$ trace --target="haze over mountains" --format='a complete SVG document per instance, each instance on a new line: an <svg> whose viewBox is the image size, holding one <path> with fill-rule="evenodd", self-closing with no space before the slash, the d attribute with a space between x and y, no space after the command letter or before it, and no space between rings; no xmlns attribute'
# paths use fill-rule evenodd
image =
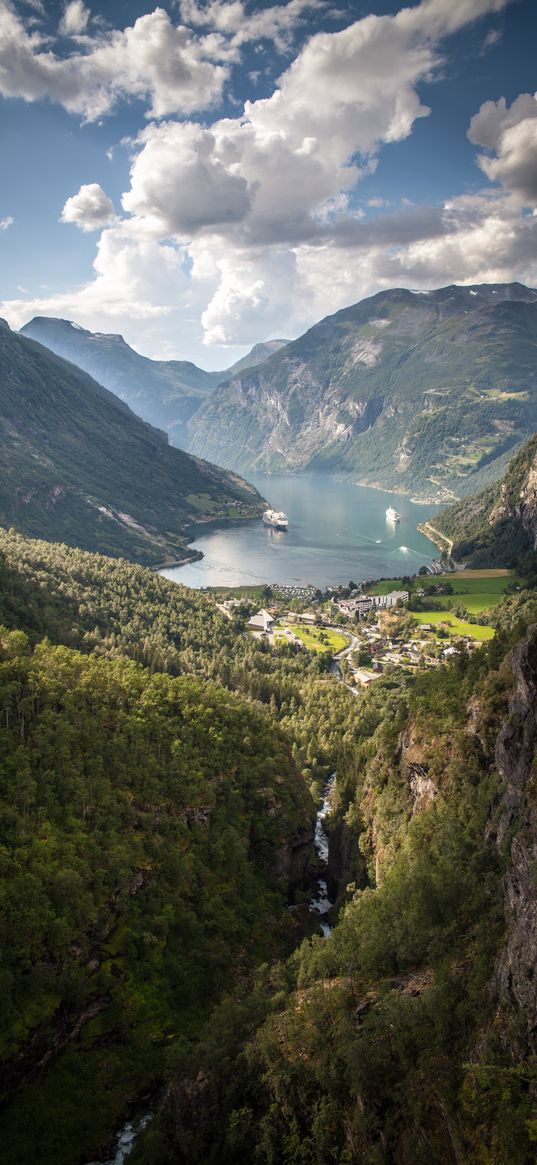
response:
<svg viewBox="0 0 537 1165"><path fill-rule="evenodd" d="M150 564L192 555L185 545L187 526L205 518L259 514L261 500L255 490L240 478L170 446L166 434L139 419L126 404L86 374L32 340L14 333L2 322L0 330L0 525L15 526L26 534L53 539Z"/></svg>
<svg viewBox="0 0 537 1165"><path fill-rule="evenodd" d="M258 470L303 472L320 471L343 474L363 483L434 498L469 493L486 480L499 476L514 448L533 433L537 424L537 292L519 283L499 285L453 286L419 294L402 288L383 292L326 318L255 369L247 369L213 392L189 421L190 449L243 472Z"/></svg>
<svg viewBox="0 0 537 1165"><path fill-rule="evenodd" d="M21 330L90 373L151 423L166 428L173 442L213 462L245 474L255 470L334 473L367 484L437 500L463 496L500 477L514 451L537 427L537 291L517 283L467 287L451 286L425 293L393 288L325 318L296 341L273 340L259 345L225 372L209 373L186 361L154 361L137 354L120 336L93 334L68 321L36 317Z"/></svg>
<svg viewBox="0 0 537 1165"><path fill-rule="evenodd" d="M207 372L189 361L173 360L153 360L141 355L128 345L121 335L93 333L70 321L49 317L34 317L21 330L21 334L42 344L59 356L72 362L126 402L137 414L158 427L166 429L173 443L185 449L188 443L187 422L203 401L224 380L248 367L258 364L286 344L287 340L272 340L255 346L250 353L227 370L220 372Z"/></svg>

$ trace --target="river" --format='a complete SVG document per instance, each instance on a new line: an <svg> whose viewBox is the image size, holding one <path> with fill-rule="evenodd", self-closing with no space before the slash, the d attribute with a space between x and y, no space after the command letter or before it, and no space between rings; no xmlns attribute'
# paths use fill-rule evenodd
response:
<svg viewBox="0 0 537 1165"><path fill-rule="evenodd" d="M183 566L162 570L166 577L196 588L207 586L232 586L273 583L301 586L310 583L321 588L329 584L361 582L364 578L398 576L408 573L412 574L438 554L434 547L417 529L417 525L435 514L440 507L413 503L409 498L319 475L257 475L250 475L251 481L274 508L284 510L289 518L289 528L285 533L265 526L260 520L226 526L205 526L191 545L204 554L203 559ZM387 522L385 512L391 505L401 514L401 522L395 524Z"/></svg>
<svg viewBox="0 0 537 1165"><path fill-rule="evenodd" d="M328 874L329 839L324 827L325 819L331 809L331 799L336 778L336 773L333 773L323 791L321 805L317 813L314 840L314 845L319 862L325 867ZM319 877L316 882L316 892L310 901L309 908L311 912L319 916L319 924L323 937L328 938L332 929L327 917L333 905L328 893L328 888L326 879Z"/></svg>

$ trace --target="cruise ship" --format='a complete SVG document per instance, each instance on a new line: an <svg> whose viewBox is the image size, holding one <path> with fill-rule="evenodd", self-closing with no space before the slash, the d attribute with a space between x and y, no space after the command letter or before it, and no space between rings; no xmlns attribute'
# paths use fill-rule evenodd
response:
<svg viewBox="0 0 537 1165"><path fill-rule="evenodd" d="M391 506L386 509L386 517L387 521L394 523L399 523L401 515Z"/></svg>
<svg viewBox="0 0 537 1165"><path fill-rule="evenodd" d="M288 517L283 511L276 511L272 509L269 509L263 513L263 523L279 530L288 530Z"/></svg>

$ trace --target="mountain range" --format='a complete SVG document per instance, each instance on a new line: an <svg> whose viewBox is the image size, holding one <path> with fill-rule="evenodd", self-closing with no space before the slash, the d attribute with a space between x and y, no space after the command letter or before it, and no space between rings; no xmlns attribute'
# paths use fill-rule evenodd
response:
<svg viewBox="0 0 537 1165"><path fill-rule="evenodd" d="M427 293L398 289L382 292L326 318L258 366L240 371L212 393L189 419L190 450L243 472L254 470L331 473L346 476L355 481L437 500L464 495L500 475L511 453L537 428L537 291L517 283L501 285L451 286Z"/></svg>
<svg viewBox="0 0 537 1165"><path fill-rule="evenodd" d="M32 340L11 331L5 322L0 328L0 525L17 527L22 532L152 564L190 557L191 553L185 545L188 526L209 518L253 516L260 512L261 500L254 488L235 475L170 446L166 434L141 420L127 405L85 373Z"/></svg>
<svg viewBox="0 0 537 1165"><path fill-rule="evenodd" d="M180 360L153 360L141 355L128 345L120 334L93 333L70 321L49 317L34 317L21 330L21 334L42 344L57 355L73 363L127 403L142 418L167 431L173 444L185 448L188 442L187 423L200 405L222 381L242 371L244 367L257 365L286 344L287 340L273 340L255 345L251 352L224 372L206 372L191 362Z"/></svg>

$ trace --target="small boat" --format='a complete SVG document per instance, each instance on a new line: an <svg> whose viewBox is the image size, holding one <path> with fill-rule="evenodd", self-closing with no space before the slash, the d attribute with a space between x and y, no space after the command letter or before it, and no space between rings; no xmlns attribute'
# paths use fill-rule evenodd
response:
<svg viewBox="0 0 537 1165"><path fill-rule="evenodd" d="M272 509L269 509L263 513L263 522L267 525L279 530L288 530L288 516L282 511L276 511Z"/></svg>
<svg viewBox="0 0 537 1165"><path fill-rule="evenodd" d="M386 509L386 520L395 524L399 522L402 516L391 506Z"/></svg>

